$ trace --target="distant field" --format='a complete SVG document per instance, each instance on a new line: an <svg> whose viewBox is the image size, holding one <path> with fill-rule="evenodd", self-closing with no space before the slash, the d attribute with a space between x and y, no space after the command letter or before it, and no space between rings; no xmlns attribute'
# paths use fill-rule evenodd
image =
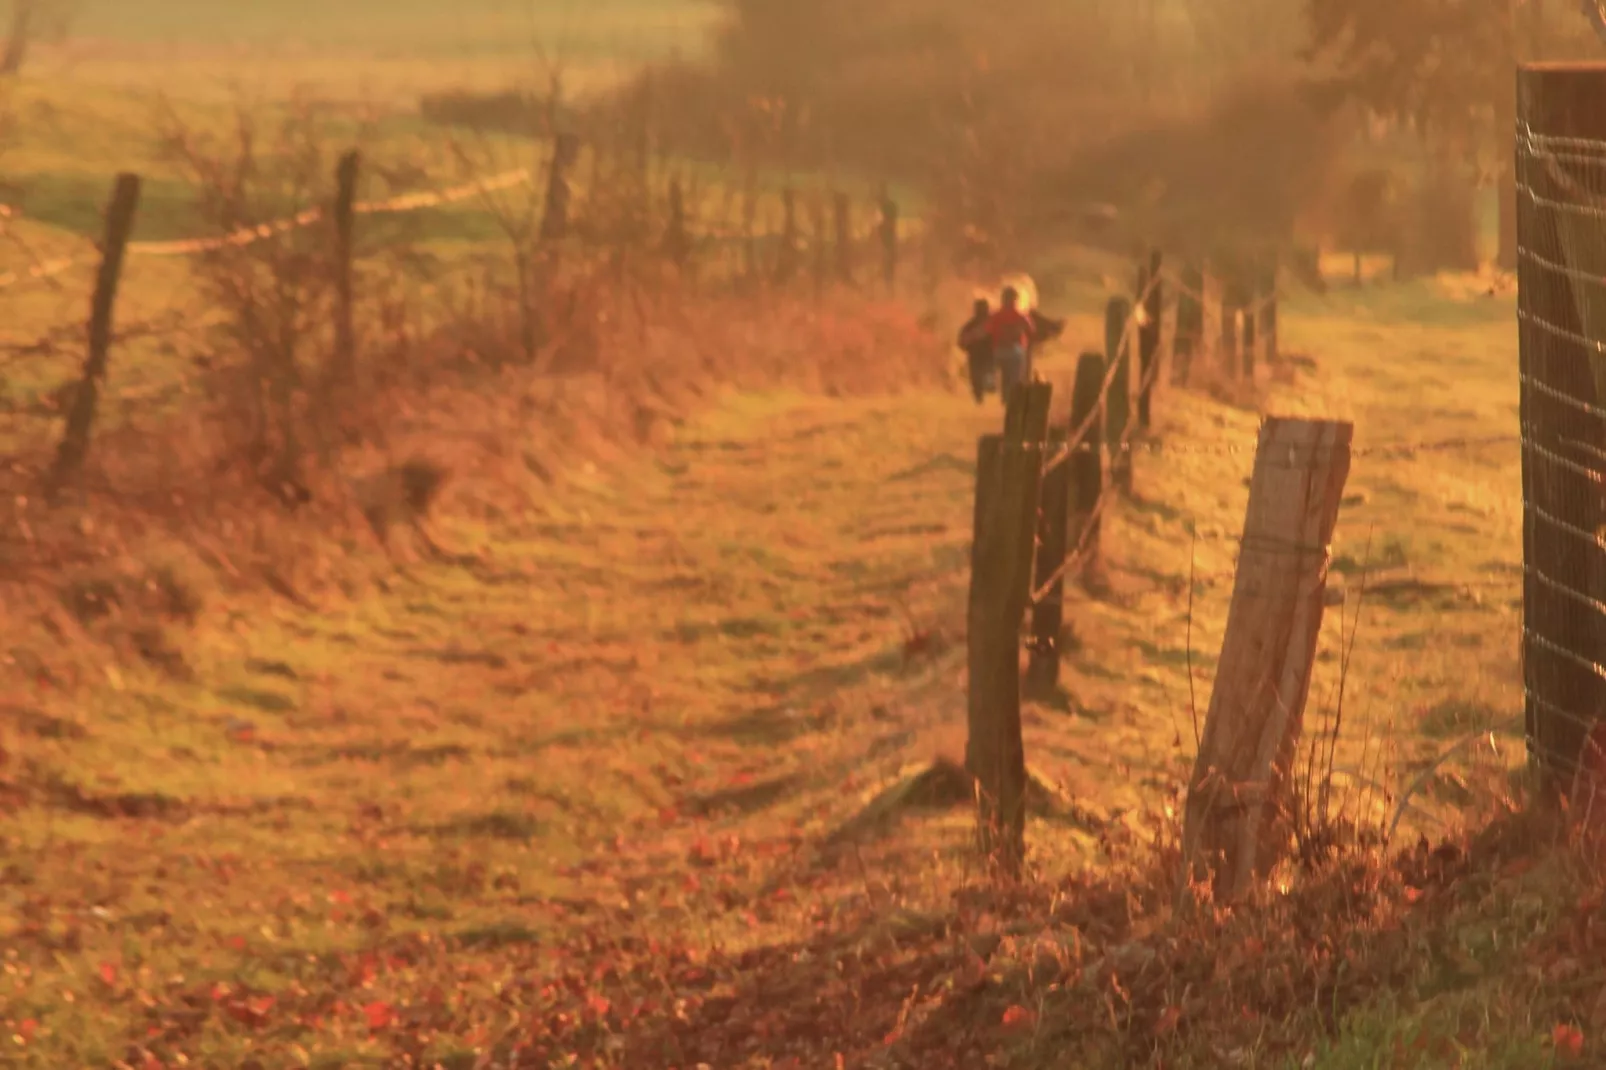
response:
<svg viewBox="0 0 1606 1070"><path fill-rule="evenodd" d="M703 47L720 14L720 5L703 0L469 0L451 5L415 0L318 3L313 0L154 0L139 3L91 2L75 25L73 37L59 47L41 50L31 69L34 76L179 92L187 96L216 95L237 84L264 91L309 84L327 96L382 101L410 101L422 92L449 86L505 84L514 80L544 80L548 64L558 64L574 91L605 84L643 61L673 53L691 54Z"/></svg>

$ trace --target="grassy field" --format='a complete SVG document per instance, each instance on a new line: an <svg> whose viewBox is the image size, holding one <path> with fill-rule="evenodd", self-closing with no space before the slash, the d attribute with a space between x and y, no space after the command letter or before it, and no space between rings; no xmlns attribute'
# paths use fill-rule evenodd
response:
<svg viewBox="0 0 1606 1070"><path fill-rule="evenodd" d="M1520 504L1513 302L1476 279L1439 279L1294 299L1283 311L1284 364L1253 402L1171 391L1137 460L1137 493L1105 521L1107 595L1073 597L1063 693L1026 708L1027 760L1048 793L1029 826L1034 876L1014 894L987 889L970 850L971 816L941 772L963 749L964 633L975 437L1000 419L949 382L874 394L703 390L702 401L657 445L624 445L578 388L563 427L498 425L502 410L467 406L436 421L484 433L486 454L544 458L555 478L528 500L448 497L436 530L457 560L393 569L372 552L370 581L291 600L230 580L228 555L256 547L145 542L53 577L50 603L0 602L0 971L0 1049L8 1066L833 1067L1512 1067L1596 1064L1598 874L1567 854L1532 856L1529 841L1455 838L1502 809L1521 759ZM186 124L223 130L231 82L269 101L308 81L339 128L356 97L384 105L371 152L437 183L450 175L441 133L407 114L420 92L526 74L535 38L594 86L642 56L696 46L708 6L623 0L587 5L224 5L158 1L88 7L75 42L45 50L12 99L19 121L0 168L25 197L13 234L47 258L87 248L111 174L134 166L149 176L137 239L196 234L190 191L152 148L153 68ZM1153 857L1166 855L1225 623L1259 412L1353 418L1357 448L1334 548L1333 588L1307 720L1311 738L1337 731L1332 778L1350 815L1460 845L1388 866L1341 867L1236 920L1175 915L1154 891ZM85 599L107 572L150 576L175 608L179 670L122 655ZM1102 338L1098 303L1113 266L1073 252L1038 274L1050 310L1073 318L1043 370L1063 387L1076 353ZM105 426L124 434L189 374L160 337L118 347ZM125 323L188 307L197 281L184 260L134 257L121 303ZM450 261L496 248L494 220L465 203L392 235ZM88 274L5 301L0 341L82 319ZM43 416L20 417L72 369L60 355L8 368L0 430L37 436ZM307 569L338 576L350 538L286 546ZM865 346L858 359L905 367L951 360L943 337L891 355Z"/></svg>
<svg viewBox="0 0 1606 1070"><path fill-rule="evenodd" d="M271 92L296 83L325 98L412 103L419 94L442 88L501 88L511 81L544 86L550 70L561 69L572 91L603 87L647 60L699 51L720 14L718 4L700 0L474 0L448 5L413 0L395 3L366 0L324 5L303 0L244 0L224 6L192 0L158 0L137 4L90 0L75 23L72 37L58 46L41 48L33 68L35 75L147 92L154 83L189 97L221 96L239 87Z"/></svg>
<svg viewBox="0 0 1606 1070"><path fill-rule="evenodd" d="M211 601L183 642L190 684L124 666L81 664L71 698L40 677L3 707L22 760L17 810L6 824L9 1027L22 1066L99 1065L137 1045L168 1066L183 1051L194 1065L338 1065L418 1054L460 1060L522 1038L531 1052L586 1051L615 1066L784 1065L775 1053L835 1043L852 1065L900 1064L885 1006L817 1023L818 1038L745 1017L681 1031L651 976L717 955L730 962L875 917L921 930L971 878L964 809L909 810L896 799L937 754L954 754L963 714L962 632L974 435L998 419L953 390L853 400L793 395L729 397L660 452L579 470L532 515L495 524L447 519L442 540L472 555L462 566L418 568L359 601L305 609ZM1515 423L1510 299L1446 294L1426 283L1302 305L1288 313L1284 347L1310 359L1269 405L1356 419L1357 455L1334 551L1350 611L1328 616L1312 710L1332 710L1345 628L1354 634L1338 767L1393 786L1457 739L1482 732L1495 753L1446 764L1412 805L1408 831L1462 822L1468 802L1493 799L1521 752L1516 655L1519 503L1516 444L1401 451L1402 444L1507 434ZM1257 415L1181 392L1166 397L1154 448L1138 457L1138 499L1119 508L1107 534L1113 595L1070 607L1076 637L1062 699L1028 710L1029 761L1063 801L1029 831L1046 881L1099 867L1114 828L1137 834L1183 779L1221 636ZM591 1011L552 1019L570 978L596 985ZM1067 353L1093 337L1092 317L1079 317ZM1380 792L1356 789L1354 806L1388 807ZM1315 1066L1375 1065L1335 1053Z"/></svg>

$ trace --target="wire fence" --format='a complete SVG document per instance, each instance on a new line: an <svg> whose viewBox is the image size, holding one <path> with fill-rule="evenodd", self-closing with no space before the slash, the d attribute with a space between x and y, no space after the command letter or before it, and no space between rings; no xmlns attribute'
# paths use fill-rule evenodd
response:
<svg viewBox="0 0 1606 1070"><path fill-rule="evenodd" d="M864 262L864 247L878 243L889 262L880 266L888 278L896 273L896 242L917 237L923 231L920 219L901 213L891 198L882 198L869 213L835 189L799 190L789 186L778 191L742 190L732 182L721 205L686 205L684 193L662 192L661 200L680 203L688 241L704 254L737 246L740 273L803 274L805 266L816 275L849 276ZM351 211L360 216L405 214L475 202L491 207L493 195L524 187L539 188L550 179L550 171L519 167L440 188L413 190L387 198L355 201ZM326 222L329 212L315 205L286 216L219 235L169 240L133 240L126 245L126 254L135 258L192 257L230 247L243 247ZM94 266L102 257L98 247L66 255L43 255L10 230L8 225L30 221L14 206L0 204L0 236L6 237L12 253L25 261L27 266L0 271L0 291L54 282L73 270Z"/></svg>
<svg viewBox="0 0 1606 1070"><path fill-rule="evenodd" d="M1598 774L1604 770L1597 727L1606 708L1606 671L1601 664L1606 633L1606 540L1603 536L1606 444L1606 247L1606 130L1587 137L1562 102L1580 90L1606 93L1606 76L1522 71L1523 109L1516 130L1520 419L1523 463L1524 653L1525 725L1530 751L1558 791L1574 792L1581 759Z"/></svg>

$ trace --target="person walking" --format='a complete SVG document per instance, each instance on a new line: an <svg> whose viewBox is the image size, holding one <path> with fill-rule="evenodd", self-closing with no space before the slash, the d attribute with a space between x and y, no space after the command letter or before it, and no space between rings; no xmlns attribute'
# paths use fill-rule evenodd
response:
<svg viewBox="0 0 1606 1070"><path fill-rule="evenodd" d="M966 354L969 377L973 395L977 404L981 404L985 395L991 387L995 372L992 340L986 329L987 322L992 312L989 300L984 297L975 300L971 317L960 330L958 337L958 345Z"/></svg>
<svg viewBox="0 0 1606 1070"><path fill-rule="evenodd" d="M993 358L998 370L1001 399L1006 407L1016 385L1025 382L1029 371L1027 357L1035 332L1031 318L1019 309L1019 292L1012 286L1006 286L1001 293L1001 307L987 318L984 329L992 344Z"/></svg>

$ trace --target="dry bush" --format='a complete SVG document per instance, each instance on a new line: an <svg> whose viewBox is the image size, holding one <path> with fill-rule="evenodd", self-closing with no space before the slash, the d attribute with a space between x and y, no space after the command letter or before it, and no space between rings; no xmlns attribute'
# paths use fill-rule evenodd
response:
<svg viewBox="0 0 1606 1070"><path fill-rule="evenodd" d="M182 329L172 340L177 357L198 369L177 408L102 427L74 493L53 509L31 497L47 458L44 447L0 472L0 556L8 565L0 594L9 618L36 621L45 640L19 639L30 660L66 686L89 679L103 643L180 672L178 630L232 598L178 597L197 612L176 615L150 591L164 589L160 575L187 576L186 591L271 592L301 605L363 588L391 567L365 539L408 527L431 547L421 514L434 510L493 523L523 518L574 460L627 458L643 444L663 443L693 410L725 388L793 387L830 392L893 390L946 375L947 349L902 303L868 300L845 289L812 296L768 286L749 294L696 285L663 253L658 234L667 192L661 166L646 205L654 231L628 230L629 189L600 182L575 202L573 236L558 259L544 257L538 227L516 228L483 259L447 266L397 235L395 221L360 215L354 276L355 380L334 376L337 256L326 209L334 191L336 145L303 108L269 122L242 111L228 136L208 137L169 122L163 142L190 177L211 238L302 214L305 224L249 243L219 245L194 259L195 291L173 301ZM363 160L364 173L392 180L382 161ZM540 313L538 344L529 343L530 311ZM523 254L537 267L519 281L516 261Z"/></svg>

